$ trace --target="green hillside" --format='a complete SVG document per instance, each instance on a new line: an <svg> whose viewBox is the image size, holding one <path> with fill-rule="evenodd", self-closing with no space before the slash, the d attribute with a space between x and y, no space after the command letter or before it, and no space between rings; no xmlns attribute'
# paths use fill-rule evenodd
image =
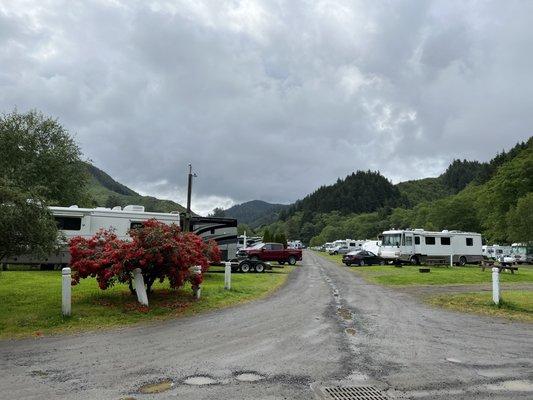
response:
<svg viewBox="0 0 533 400"><path fill-rule="evenodd" d="M91 164L86 163L86 168L90 178L87 187L88 194L92 200L93 205L105 207L123 206L131 204L140 205L144 206L146 211L158 212L185 211L184 207L170 200L162 200L154 197L141 195L124 185L116 181L106 173Z"/></svg>
<svg viewBox="0 0 533 400"><path fill-rule="evenodd" d="M247 202L241 204L235 205L224 211L224 216L237 219L240 224L245 224L252 228L256 228L265 225L271 224L277 220L281 211L287 209L289 205L277 204L273 204L259 200L255 200Z"/></svg>

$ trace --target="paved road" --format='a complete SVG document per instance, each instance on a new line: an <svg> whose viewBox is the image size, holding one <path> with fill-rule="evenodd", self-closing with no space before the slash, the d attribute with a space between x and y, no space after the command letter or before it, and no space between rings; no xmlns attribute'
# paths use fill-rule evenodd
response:
<svg viewBox="0 0 533 400"><path fill-rule="evenodd" d="M411 295L366 283L347 268L334 264L306 251L303 264L291 276L286 286L270 298L235 308L148 326L140 326L121 330L62 337L0 342L0 398L5 399L261 399L313 399L311 386L347 384L375 386L393 398L436 399L531 399L533 395L533 328L529 325L432 309L422 304ZM139 394L140 385L170 378L175 385L168 391L151 395ZM194 386L184 383L190 376L208 376L217 383L209 386ZM263 378L255 382L242 382L237 379L241 373L253 373Z"/></svg>

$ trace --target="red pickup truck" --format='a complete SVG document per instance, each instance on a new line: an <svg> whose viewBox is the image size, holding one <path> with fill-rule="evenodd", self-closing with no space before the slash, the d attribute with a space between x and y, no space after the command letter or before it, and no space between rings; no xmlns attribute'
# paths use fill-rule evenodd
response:
<svg viewBox="0 0 533 400"><path fill-rule="evenodd" d="M291 249L285 248L283 244L279 243L261 243L251 247L239 250L237 256L245 256L251 259L255 259L265 261L276 261L283 265L286 262L293 266L296 262L302 260L302 249Z"/></svg>

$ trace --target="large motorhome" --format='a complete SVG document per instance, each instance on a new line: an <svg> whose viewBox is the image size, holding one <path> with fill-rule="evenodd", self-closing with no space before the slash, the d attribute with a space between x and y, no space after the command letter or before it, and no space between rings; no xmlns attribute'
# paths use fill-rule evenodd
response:
<svg viewBox="0 0 533 400"><path fill-rule="evenodd" d="M205 217L193 216L190 222L189 231L199 235L204 241L213 240L216 242L221 252L222 260L230 260L235 258L236 256L238 240L237 235L237 220L228 218Z"/></svg>
<svg viewBox="0 0 533 400"><path fill-rule="evenodd" d="M82 208L74 205L69 207L53 207L49 208L57 224L59 230L66 242L60 244L60 248L54 253L43 257L39 257L32 255L21 255L2 260L2 263L13 264L40 264L47 269L57 265L64 265L70 263L70 255L66 243L72 238L78 236L89 238L93 236L101 229L113 229L118 238L125 240L129 239L128 231L145 221L153 219L169 224L180 224L180 217L178 213L166 213L146 212L143 206L129 205L123 208L119 207L109 208L100 207L94 208Z"/></svg>
<svg viewBox="0 0 533 400"><path fill-rule="evenodd" d="M529 243L513 243L511 246L511 257L513 257L516 263L520 264L525 263L533 263L533 244Z"/></svg>
<svg viewBox="0 0 533 400"><path fill-rule="evenodd" d="M382 242L379 253L381 257L387 260L399 262L409 262L413 264L417 264L429 261L438 261L450 262L450 255L454 263L461 265L480 262L483 258L482 253L482 242L481 235L477 233L444 230L439 232L426 231L422 229L406 230L394 230L384 231L381 236Z"/></svg>

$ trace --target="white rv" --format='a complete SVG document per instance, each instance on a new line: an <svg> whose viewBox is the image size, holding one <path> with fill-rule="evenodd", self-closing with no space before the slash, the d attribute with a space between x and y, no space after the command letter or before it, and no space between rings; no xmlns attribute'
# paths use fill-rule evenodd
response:
<svg viewBox="0 0 533 400"><path fill-rule="evenodd" d="M117 206L112 209L101 207L93 208L80 208L76 206L64 207L49 207L60 232L67 242L72 238L78 236L89 238L93 236L101 229L113 229L119 239L129 239L128 231L145 221L155 219L167 224L180 224L180 217L178 213L167 213L145 212L143 206L129 205L122 208ZM2 263L11 264L40 264L51 268L55 265L69 264L70 256L66 243L63 243L59 251L43 258L30 255L17 256L2 260Z"/></svg>
<svg viewBox="0 0 533 400"><path fill-rule="evenodd" d="M501 260L502 258L511 256L512 250L511 246L506 246L494 244L495 245L486 245L482 246L482 255L488 258L497 260Z"/></svg>
<svg viewBox="0 0 533 400"><path fill-rule="evenodd" d="M519 264L526 263L533 263L533 244L529 243L513 243L511 246L511 253L510 257L514 258L514 262Z"/></svg>
<svg viewBox="0 0 533 400"><path fill-rule="evenodd" d="M449 264L451 255L454 263L461 265L480 262L483 258L482 253L482 242L481 235L477 233L444 230L440 232L434 232L417 229L409 230L391 230L382 232L382 244L378 255L387 260L401 262L409 262L413 264L418 264L427 261L441 261Z"/></svg>
<svg viewBox="0 0 533 400"><path fill-rule="evenodd" d="M333 243L333 247L330 247L328 251L330 255L345 254L349 252L360 250L365 242L364 240L357 240L347 239L345 240L338 240Z"/></svg>

